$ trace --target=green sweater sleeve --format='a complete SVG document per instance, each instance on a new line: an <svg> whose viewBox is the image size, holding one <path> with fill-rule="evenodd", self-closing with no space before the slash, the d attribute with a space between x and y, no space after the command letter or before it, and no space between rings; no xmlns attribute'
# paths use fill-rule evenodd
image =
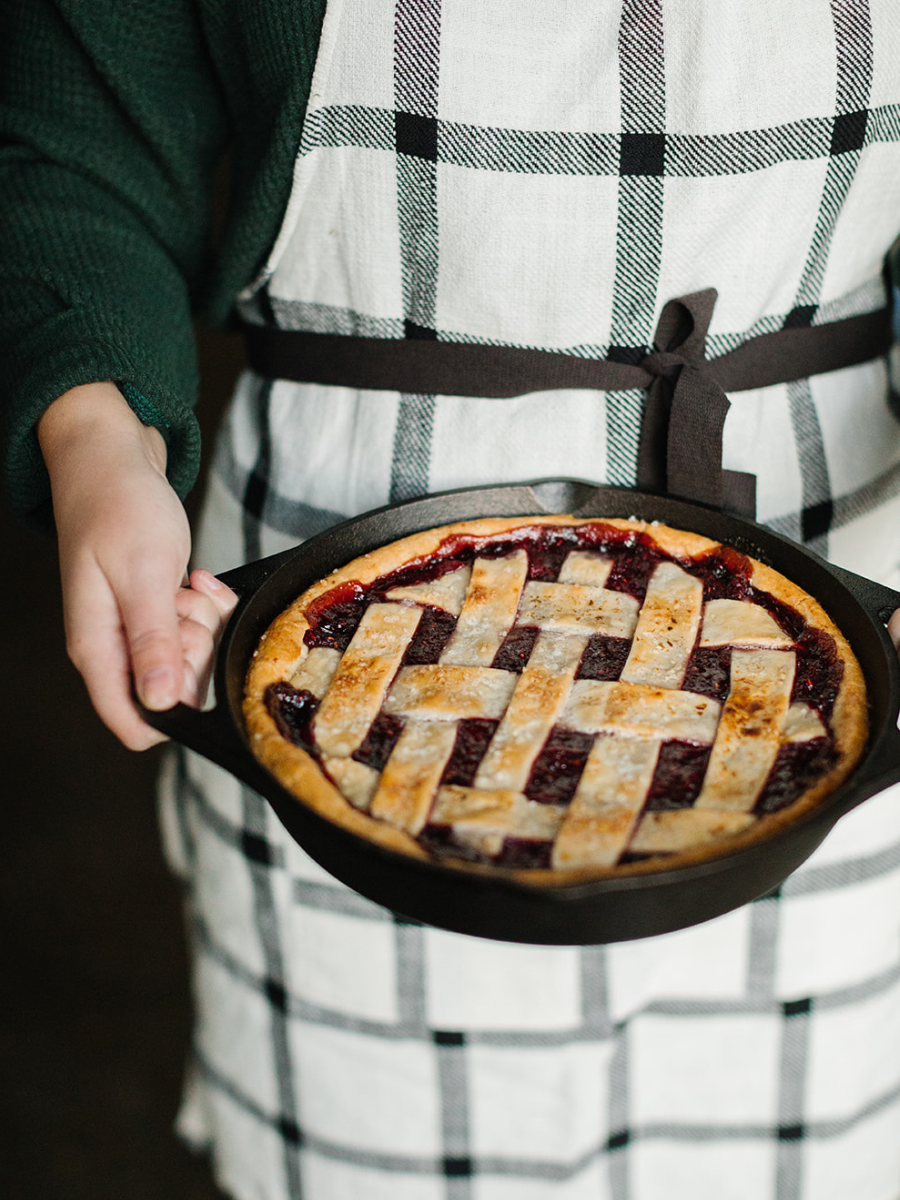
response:
<svg viewBox="0 0 900 1200"><path fill-rule="evenodd" d="M195 478L200 442L191 408L197 387L191 308L208 266L210 178L224 143L227 125L222 99L188 0L3 0L0 5L0 394L6 425L5 453L7 478L14 505L27 518L41 522L48 512L49 485L34 435L35 423L48 404L69 387L98 380L114 380L143 420L159 427L168 441L170 481L182 496Z"/></svg>

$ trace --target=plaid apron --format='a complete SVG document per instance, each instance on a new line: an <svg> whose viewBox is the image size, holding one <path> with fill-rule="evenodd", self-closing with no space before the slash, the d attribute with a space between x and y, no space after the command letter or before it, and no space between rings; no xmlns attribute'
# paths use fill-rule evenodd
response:
<svg viewBox="0 0 900 1200"><path fill-rule="evenodd" d="M890 1200L900 1197L900 807L890 791L853 811L777 893L693 929L610 947L537 947L482 941L407 922L359 897L326 874L287 837L261 798L205 761L179 751L169 758L161 811L170 859L187 883L197 1006L195 1045L179 1128L188 1140L210 1147L221 1186L240 1200ZM626 362L641 361L667 299L712 286L719 292L707 343L712 356L768 331L874 311L886 302L882 265L900 224L900 10L893 0L773 0L752 4L506 0L330 0L286 220L264 271L239 302L245 320L299 330L534 347ZM244 374L218 444L197 559L217 571L288 546L345 516L436 489L556 475L633 484L644 393L548 392L500 401L299 384ZM900 435L889 363L883 360L735 396L724 429L724 466L757 475L758 518L848 567L897 586L900 557Z"/></svg>

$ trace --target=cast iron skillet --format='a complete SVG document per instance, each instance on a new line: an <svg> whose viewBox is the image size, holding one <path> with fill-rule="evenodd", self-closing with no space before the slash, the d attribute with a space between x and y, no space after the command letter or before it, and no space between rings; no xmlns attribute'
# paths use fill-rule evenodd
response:
<svg viewBox="0 0 900 1200"><path fill-rule="evenodd" d="M295 548L226 573L222 577L241 597L219 647L215 672L216 708L201 713L180 705L164 713L144 713L149 723L228 770L266 798L290 834L328 871L366 897L409 918L459 932L508 941L548 944L595 944L645 937L693 925L731 910L775 888L810 855L841 816L900 777L900 667L883 624L900 602L900 594L836 567L760 525L706 507L671 498L555 478L522 484L454 491L382 508L341 524ZM462 871L438 862L423 862L376 845L326 821L289 794L251 755L243 729L241 705L244 676L251 653L270 622L310 584L353 558L407 534L457 521L490 516L516 516L542 513L569 513L583 517L639 517L694 531L728 544L774 567L816 597L846 635L865 672L871 707L871 735L866 755L845 783L810 812L766 839L713 859L676 868L551 888L530 886L489 868Z"/></svg>

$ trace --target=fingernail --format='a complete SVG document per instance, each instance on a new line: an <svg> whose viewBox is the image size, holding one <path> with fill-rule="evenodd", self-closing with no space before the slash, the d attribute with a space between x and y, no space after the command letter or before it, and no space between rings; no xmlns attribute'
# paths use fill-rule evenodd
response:
<svg viewBox="0 0 900 1200"><path fill-rule="evenodd" d="M201 573L207 586L212 590L221 590L224 586L219 579L204 569L200 569L200 573Z"/></svg>
<svg viewBox="0 0 900 1200"><path fill-rule="evenodd" d="M168 667L159 667L149 671L138 681L138 692L144 705L149 709L159 711L172 707L176 702L177 698L174 672Z"/></svg>

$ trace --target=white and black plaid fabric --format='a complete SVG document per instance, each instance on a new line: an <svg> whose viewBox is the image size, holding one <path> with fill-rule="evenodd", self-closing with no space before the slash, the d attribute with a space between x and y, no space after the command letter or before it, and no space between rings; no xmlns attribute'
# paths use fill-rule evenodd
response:
<svg viewBox="0 0 900 1200"><path fill-rule="evenodd" d="M900 804L886 792L842 820L817 853L773 895L692 930L610 947L533 947L473 940L398 919L334 882L288 839L263 800L201 759L172 756L162 812L171 858L188 883L198 1011L195 1051L181 1124L185 1137L211 1145L222 1185L240 1200L890 1200L900 1198ZM645 355L664 301L711 285L720 291L708 345L715 355L760 332L869 311L884 305L883 259L900 226L900 7L890 0L760 0L752 4L504 0L331 0L288 212L265 273L241 301L246 319L311 330L533 346L632 361ZM215 570L277 550L356 512L431 489L554 475L632 483L643 394L546 393L505 401L361 392L244 376L218 447L199 559ZM896 582L900 551L900 432L886 362L735 396L725 429L725 466L758 475L760 518L866 574Z"/></svg>

